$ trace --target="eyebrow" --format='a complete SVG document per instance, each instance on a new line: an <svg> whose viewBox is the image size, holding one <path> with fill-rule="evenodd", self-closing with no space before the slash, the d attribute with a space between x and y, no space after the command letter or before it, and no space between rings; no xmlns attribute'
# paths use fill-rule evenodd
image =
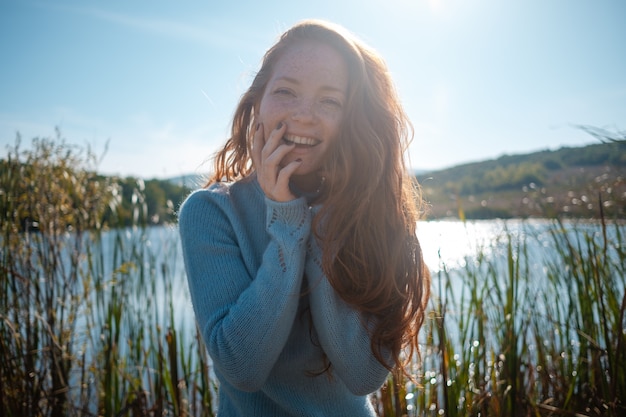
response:
<svg viewBox="0 0 626 417"><path fill-rule="evenodd" d="M329 85L324 85L320 87L323 90L337 92L342 94L346 94L345 90L342 89L335 86ZM279 76L281 77L277 77L274 81L284 81L295 84L299 85L300 81L292 77L286 76Z"/></svg>

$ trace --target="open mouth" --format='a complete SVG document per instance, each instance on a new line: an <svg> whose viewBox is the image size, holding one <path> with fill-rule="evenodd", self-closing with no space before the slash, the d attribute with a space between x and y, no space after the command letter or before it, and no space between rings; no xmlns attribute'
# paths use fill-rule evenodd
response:
<svg viewBox="0 0 626 417"><path fill-rule="evenodd" d="M313 138L293 135L285 135L282 140L288 144L294 144L297 146L308 147L312 147L318 145L321 141Z"/></svg>

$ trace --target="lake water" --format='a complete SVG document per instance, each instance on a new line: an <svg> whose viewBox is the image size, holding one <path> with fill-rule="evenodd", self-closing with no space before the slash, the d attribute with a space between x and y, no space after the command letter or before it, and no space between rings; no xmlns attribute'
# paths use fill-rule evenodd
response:
<svg viewBox="0 0 626 417"><path fill-rule="evenodd" d="M463 266L468 259L480 252L484 254L494 254L502 250L506 233L519 234L529 227L530 223L518 221L504 221L478 221L465 223L458 221L438 221L420 222L417 233L422 247L424 259L433 276L443 268L454 269ZM172 258L172 249L176 254L175 270L173 275L176 280L172 287L172 294L179 317L184 318L186 322L191 322L189 318L193 316L184 271L181 251L177 228L169 226L148 228L145 240L147 245L153 250L155 258L164 257ZM533 223L533 229L539 230L548 226L547 222L538 221ZM129 230L127 239L133 239Z"/></svg>
<svg viewBox="0 0 626 417"><path fill-rule="evenodd" d="M118 230L104 233L100 242L103 248L104 257L100 271L105 280L116 276L115 268L119 268L119 264L124 263L119 259L127 259L131 262L142 263L130 270L130 280L138 282L135 299L131 302L136 309L157 309L156 315L166 318L170 304L174 307L174 316L176 328L182 326L188 329L194 329L194 315L187 286L178 231L175 226L158 226L145 229L134 229ZM434 276L444 268L451 270L462 266L478 252L485 254L495 254L501 249L506 231L517 234L530 224L516 221L480 221L464 223L459 221L431 221L419 223L417 232L421 243L425 261ZM141 282L147 274L155 277L145 284ZM547 227L547 222L538 222L535 227ZM145 285L153 285L154 289L146 290Z"/></svg>
<svg viewBox="0 0 626 417"><path fill-rule="evenodd" d="M554 256L551 248L554 243L550 233L555 227L554 222L543 220L494 220L466 222L441 220L437 221L419 222L417 230L425 260L434 278L444 269L449 272L466 266L466 263L474 261L478 255L495 259L506 258L507 245L510 239L514 245L524 241L527 258L532 260L529 268L534 268L541 274L547 259ZM164 259L163 263L169 265L168 275L173 281L170 288L163 284L159 286L160 292L168 288L179 321L187 326L193 325L193 312L187 287L177 229L173 226L148 228L143 239L154 260ZM597 223L576 223L576 233L585 233L596 239L602 239L601 226ZM129 230L126 237L130 240L138 238ZM609 239L615 236L615 228L609 228ZM566 225L567 230L573 233L571 227ZM433 295L437 296L436 288L433 288Z"/></svg>

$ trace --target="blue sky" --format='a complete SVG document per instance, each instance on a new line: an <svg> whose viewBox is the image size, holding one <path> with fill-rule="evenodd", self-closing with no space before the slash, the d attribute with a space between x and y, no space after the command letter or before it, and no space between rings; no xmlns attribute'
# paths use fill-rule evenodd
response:
<svg viewBox="0 0 626 417"><path fill-rule="evenodd" d="M379 51L385 59L416 131L410 151L410 165L417 169L436 169L510 154L594 143L594 139L574 125L589 125L616 130L626 130L626 0L399 0L235 1L58 1L0 0L0 158L6 156L6 147L15 143L16 131L21 134L24 147L34 137L51 137L58 126L68 142L89 146L99 154L109 147L98 169L103 173L162 178L209 170L208 158L224 141L236 102L251 80L262 55L284 29L305 18L321 18L341 23Z"/></svg>

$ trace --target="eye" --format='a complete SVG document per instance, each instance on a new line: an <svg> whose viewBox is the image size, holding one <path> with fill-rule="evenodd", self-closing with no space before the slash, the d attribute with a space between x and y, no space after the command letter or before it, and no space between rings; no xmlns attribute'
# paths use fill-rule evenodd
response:
<svg viewBox="0 0 626 417"><path fill-rule="evenodd" d="M320 101L325 105L340 108L342 107L342 105L341 101L335 98L329 97L325 97L327 98L324 98Z"/></svg>
<svg viewBox="0 0 626 417"><path fill-rule="evenodd" d="M275 95L294 96L295 94L289 89L281 87L274 90L273 93Z"/></svg>

